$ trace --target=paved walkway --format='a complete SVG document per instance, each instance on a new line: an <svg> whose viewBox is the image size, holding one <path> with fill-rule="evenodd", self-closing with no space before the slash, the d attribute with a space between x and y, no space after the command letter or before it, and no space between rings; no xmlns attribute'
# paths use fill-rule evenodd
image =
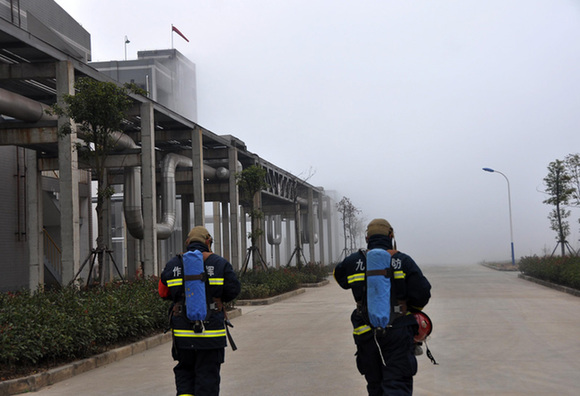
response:
<svg viewBox="0 0 580 396"><path fill-rule="evenodd" d="M480 266L429 266L422 268L433 285L433 298L426 311L434 321L434 332L428 344L440 365L434 367L424 355L419 357L419 372L415 379L415 396L492 395L576 395L580 386L580 299L518 278L516 272L501 272ZM365 394L365 381L356 371L349 315L353 308L351 295L332 281L328 286L310 289L304 293L269 306L242 307L243 315L232 320L234 324L233 335L239 349L234 352L228 347L222 373L222 395L249 396L322 395L348 396ZM169 344L164 344L123 360L85 373L29 394L46 396L91 395L175 395Z"/></svg>

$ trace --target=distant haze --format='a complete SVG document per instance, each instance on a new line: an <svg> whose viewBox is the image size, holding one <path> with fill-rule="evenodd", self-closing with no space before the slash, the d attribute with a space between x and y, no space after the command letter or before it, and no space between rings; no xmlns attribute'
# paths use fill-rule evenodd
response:
<svg viewBox="0 0 580 396"><path fill-rule="evenodd" d="M189 43L174 34L174 46L197 65L198 123L216 134L232 134L245 142L248 150L297 175L313 174L308 183L336 191L337 197L348 196L366 220L385 216L395 228L399 247L421 263L451 263L510 260L510 238L507 185L502 175L483 172L482 167L496 168L510 178L516 257L553 251L556 241L547 217L551 208L543 203L542 184L549 162L580 151L580 2L571 0L407 1L381 0L313 0L176 0L169 2L146 0L56 0L66 10L91 33L93 61L124 59L124 36L129 36L128 59L135 59L137 51L171 47L171 23L190 39ZM570 245L579 248L579 210L572 211Z"/></svg>

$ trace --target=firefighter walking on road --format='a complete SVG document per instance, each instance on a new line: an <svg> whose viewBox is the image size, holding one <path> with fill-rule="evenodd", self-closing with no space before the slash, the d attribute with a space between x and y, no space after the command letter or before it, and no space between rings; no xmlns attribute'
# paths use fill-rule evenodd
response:
<svg viewBox="0 0 580 396"><path fill-rule="evenodd" d="M205 227L198 226L191 230L186 241L187 252L171 259L166 265L159 282L159 293L162 298L169 299L173 302L170 311L170 322L173 339L172 356L178 363L174 368L177 396L219 396L221 364L224 362L227 330L224 304L234 299L240 293L240 283L230 263L225 259L211 252L212 237ZM200 269L199 274L191 275L186 271L194 265L195 260L197 256L197 264ZM204 313L200 320L191 320L192 311ZM193 285L190 289L188 281Z"/></svg>
<svg viewBox="0 0 580 396"><path fill-rule="evenodd" d="M383 219L374 219L368 224L366 238L367 250L360 250L348 256L335 268L334 277L342 288L351 290L357 305L351 316L354 340L357 348L356 362L359 372L366 377L368 396L400 396L413 395L413 376L417 373L416 347L414 339L418 331L418 325L413 312L418 312L429 302L431 285L411 257L394 249L394 232L389 222ZM389 322L383 327L373 326L369 318L368 301L374 297L368 295L367 284L368 278L375 275L390 278L390 301L385 301L382 305ZM367 255L374 249L379 249L389 253L380 252L391 262L385 264L385 271L367 271Z"/></svg>

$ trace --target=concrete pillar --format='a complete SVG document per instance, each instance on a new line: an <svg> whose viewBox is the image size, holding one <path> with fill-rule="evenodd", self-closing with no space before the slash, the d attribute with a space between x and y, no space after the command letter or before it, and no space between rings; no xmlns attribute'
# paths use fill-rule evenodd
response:
<svg viewBox="0 0 580 396"><path fill-rule="evenodd" d="M281 240L280 243L273 246L274 252L274 259L276 264L276 268L280 268L281 264L281 250L280 248ZM282 219L281 220L281 215L276 215L275 218L274 229L276 234L282 235L281 223Z"/></svg>
<svg viewBox="0 0 580 396"><path fill-rule="evenodd" d="M318 237L320 264L324 266L326 264L325 259L325 242L324 223L323 219L324 215L324 197L322 193L319 193L317 201L318 203L318 209L317 213L318 223Z"/></svg>
<svg viewBox="0 0 580 396"><path fill-rule="evenodd" d="M328 252L328 262L329 264L333 263L334 257L333 253L334 245L333 243L334 233L333 234L334 228L333 220L334 216L334 209L332 205L332 201L330 197L327 196L325 200L326 200L328 210L327 211L327 230Z"/></svg>
<svg viewBox="0 0 580 396"><path fill-rule="evenodd" d="M303 262L303 255L302 232L301 215L302 217L300 203L296 202L295 205L295 214L294 225L295 245L293 249L294 257L296 263L300 262L303 264L307 264Z"/></svg>
<svg viewBox="0 0 580 396"><path fill-rule="evenodd" d="M315 226L314 203L313 188L308 188L308 214L307 219L308 219L306 227L308 227L309 242L309 261L314 264L316 260L315 253Z"/></svg>
<svg viewBox="0 0 580 396"><path fill-rule="evenodd" d="M135 239L129 232L126 232L125 240L126 246L127 268L127 279L135 279L141 272L139 244L139 240Z"/></svg>
<svg viewBox="0 0 580 396"><path fill-rule="evenodd" d="M153 103L146 102L141 105L141 118L142 162L142 188L144 231L144 235L142 244L143 248L144 276L159 275L157 256L157 241L156 226L157 220L156 201L156 173L154 121Z"/></svg>
<svg viewBox="0 0 580 396"><path fill-rule="evenodd" d="M194 226L205 226L205 210L204 206L205 202L203 168L203 136L201 128L196 127L192 132L192 160L193 164L192 169L193 196L194 208Z"/></svg>
<svg viewBox="0 0 580 396"><path fill-rule="evenodd" d="M105 199L102 206L103 218L105 225L103 228L103 238L107 251L103 255L103 267L101 283L109 282L113 280L114 277L118 275L114 266L113 260L111 259L112 249L112 230L111 226L112 206L111 199ZM109 183L104 183L103 187L107 187Z"/></svg>
<svg viewBox="0 0 580 396"><path fill-rule="evenodd" d="M286 261L288 261L293 252L292 235L292 228L291 219L287 218L285 224L286 222L286 239L285 237L286 245Z"/></svg>
<svg viewBox="0 0 580 396"><path fill-rule="evenodd" d="M42 184L41 173L38 169L38 164L36 151L26 149L26 207L28 217L27 222L27 228L26 232L28 241L29 271L29 291L35 291L40 286L44 284L44 264L43 260L44 256L43 229L42 221L43 217Z"/></svg>
<svg viewBox="0 0 580 396"><path fill-rule="evenodd" d="M222 255L222 243L221 220L221 216L220 212L221 210L219 202L212 202L213 211L212 219L213 229L213 250L217 255Z"/></svg>
<svg viewBox="0 0 580 396"><path fill-rule="evenodd" d="M191 206L190 204L192 199L192 195L182 195L181 203L182 209L182 236L181 247L180 251L183 251L185 248L185 241L189 232L192 228L191 213Z"/></svg>
<svg viewBox="0 0 580 396"><path fill-rule="evenodd" d="M60 204L61 239L62 261L62 284L67 284L72 280L80 265L80 241L79 210L79 186L78 157L75 145L77 138L75 126L73 125L70 133L60 137L58 143L59 186L60 190L59 200ZM57 64L56 75L57 103L64 107L63 94L74 94L74 68L70 62L62 61ZM71 121L65 117L59 117L57 125L59 129Z"/></svg>
<svg viewBox="0 0 580 396"><path fill-rule="evenodd" d="M229 261L231 260L230 247L230 236L229 223L230 219L229 217L228 202L222 202L221 205L222 221L221 225L222 233L222 257Z"/></svg>
<svg viewBox="0 0 580 396"><path fill-rule="evenodd" d="M253 268L261 268L260 259L260 254L263 258L266 253L266 233L262 232L260 236L256 240L255 244L259 252L252 253L253 264ZM253 225L252 233L255 233L259 229L265 232L265 215L260 218L254 220ZM262 210L262 194L260 190L254 194L253 201L253 205L256 210Z"/></svg>
<svg viewBox="0 0 580 396"><path fill-rule="evenodd" d="M229 178L229 192L230 226L231 237L230 241L231 245L230 257L230 261L233 266L233 268L237 270L241 268L240 251L240 217L239 194L238 188L235 176L236 176L238 160L237 149L230 147L228 150L228 167L230 171Z"/></svg>
<svg viewBox="0 0 580 396"><path fill-rule="evenodd" d="M240 230L241 236L240 243L241 253L242 253L240 262L244 261L247 255L248 244L247 219L245 208L241 207L240 218Z"/></svg>

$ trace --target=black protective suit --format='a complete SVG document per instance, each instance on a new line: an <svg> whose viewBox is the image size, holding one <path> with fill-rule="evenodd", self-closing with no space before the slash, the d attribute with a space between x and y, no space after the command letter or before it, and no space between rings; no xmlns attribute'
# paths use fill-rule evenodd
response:
<svg viewBox="0 0 580 396"><path fill-rule="evenodd" d="M417 371L417 362L414 352L415 345L413 339L417 329L417 323L411 311L421 309L429 302L431 286L420 269L410 256L392 249L392 241L390 237L379 235L374 235L369 238L368 249L380 248L388 251L391 255L391 267L393 272L391 292L391 319L391 323L385 332L377 332L370 324L364 313L364 307L366 300L366 256L364 251L359 251L348 256L335 268L334 277L342 288L351 290L357 305L351 316L354 340L357 347L357 369L366 377L368 394L372 396L387 396L412 395L413 377ZM403 314L394 312L396 306L405 308Z"/></svg>
<svg viewBox="0 0 580 396"><path fill-rule="evenodd" d="M223 258L215 254L210 254L204 261L205 270L208 277L206 284L206 296L207 304L210 308L207 320L203 323L203 329L202 333L194 331L192 322L188 320L183 305L185 301L183 275L183 262L180 256L173 257L167 264L161 275L159 287L159 294L164 298L171 299L173 303L171 309L171 325L174 342L172 352L174 358L178 363L174 369L177 391L177 395L215 396L219 395L220 375L220 366L224 362L225 348L227 343L223 307L222 303L228 302L234 299L240 292L240 283L230 263ZM190 251L198 250L202 252L209 252L208 246L199 242L192 242L186 247Z"/></svg>

